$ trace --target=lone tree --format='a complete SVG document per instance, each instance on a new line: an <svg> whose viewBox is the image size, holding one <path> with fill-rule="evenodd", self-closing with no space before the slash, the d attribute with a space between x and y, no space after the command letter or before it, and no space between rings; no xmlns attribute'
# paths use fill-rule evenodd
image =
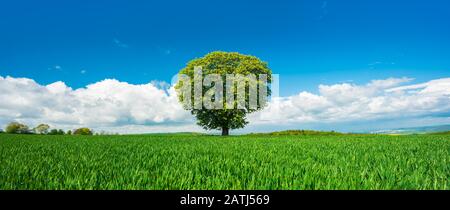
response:
<svg viewBox="0 0 450 210"><path fill-rule="evenodd" d="M249 123L246 118L246 114L261 110L266 104L267 98L270 94L270 89L268 84L271 83L271 71L268 67L267 63L254 56L246 55L234 52L224 52L218 51L207 54L203 57L192 60L179 73L179 79L175 87L178 95L178 99L186 110L190 110L197 120L197 124L208 130L222 130L222 136L230 135L228 130L242 128ZM206 106L209 102L218 105L213 108ZM202 75L200 79L196 79L198 75ZM217 79L211 82L211 78ZM199 80L201 84L196 84Z"/></svg>

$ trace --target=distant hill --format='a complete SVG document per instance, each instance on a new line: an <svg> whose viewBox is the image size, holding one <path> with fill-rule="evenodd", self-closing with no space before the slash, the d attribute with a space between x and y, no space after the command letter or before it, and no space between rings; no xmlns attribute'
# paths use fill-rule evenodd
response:
<svg viewBox="0 0 450 210"><path fill-rule="evenodd" d="M449 133L450 131L450 125L441 125L437 126L430 126L418 127L402 128L386 130L381 130L372 132L370 133L379 134L419 134L438 133Z"/></svg>
<svg viewBox="0 0 450 210"><path fill-rule="evenodd" d="M440 132L432 133L430 134L439 135L450 135L450 131L444 131L446 132Z"/></svg>

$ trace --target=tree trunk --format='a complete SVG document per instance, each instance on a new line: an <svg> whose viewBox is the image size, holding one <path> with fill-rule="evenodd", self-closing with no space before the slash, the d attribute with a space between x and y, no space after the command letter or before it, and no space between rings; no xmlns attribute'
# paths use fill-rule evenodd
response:
<svg viewBox="0 0 450 210"><path fill-rule="evenodd" d="M222 130L222 136L228 136L229 134L229 128L223 127Z"/></svg>

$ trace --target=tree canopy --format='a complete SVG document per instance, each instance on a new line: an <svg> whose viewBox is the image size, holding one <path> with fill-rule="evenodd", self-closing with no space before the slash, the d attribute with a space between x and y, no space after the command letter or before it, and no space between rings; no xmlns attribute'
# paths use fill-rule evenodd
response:
<svg viewBox="0 0 450 210"><path fill-rule="evenodd" d="M28 126L17 122L12 122L8 124L5 130L6 133L17 134L26 134L31 133Z"/></svg>
<svg viewBox="0 0 450 210"><path fill-rule="evenodd" d="M228 135L230 129L242 128L249 123L247 122L246 115L261 109L266 105L267 96L269 96L271 92L268 84L270 84L272 71L269 69L268 64L251 55L244 55L236 52L221 52L222 51L212 52L201 58L198 58L191 61L179 73L180 78L183 76L190 79L190 87L189 89L191 92L195 92L195 87L200 87L193 83L196 81L195 76L195 70L201 68L201 81L203 84L201 85L201 102L203 102L203 105L199 107L195 104L198 99L195 93L187 95L182 90L183 87L186 87L188 81L180 79L176 85L175 88L178 92L179 100L187 110L190 110L197 120L197 124L208 130L210 129L222 130L222 135ZM217 96L214 93L218 94L227 100L224 100L221 109L215 109L206 108L204 103L209 101L210 98L212 102L221 102L216 99ZM228 83L229 76L234 75L235 79L240 75L244 76L243 83L239 83L239 80L233 80L230 83ZM214 81L215 82L207 81L208 75L218 75L220 78L216 78L222 80L220 82ZM218 93L214 92L212 97L210 89L225 84L225 88L219 90ZM256 94L255 99L252 91L263 94ZM244 90L244 94L240 95L239 90ZM251 78L255 78L255 84L253 84ZM256 99L256 106L252 106L252 102L255 102ZM265 75L263 82L261 75ZM185 100L190 97L190 100ZM231 104L229 99L232 99Z"/></svg>
<svg viewBox="0 0 450 210"><path fill-rule="evenodd" d="M33 129L36 134L47 134L49 132L50 126L46 124L41 124L37 126Z"/></svg>
<svg viewBox="0 0 450 210"><path fill-rule="evenodd" d="M80 128L76 129L73 133L73 135L93 135L93 133L91 129L87 128Z"/></svg>

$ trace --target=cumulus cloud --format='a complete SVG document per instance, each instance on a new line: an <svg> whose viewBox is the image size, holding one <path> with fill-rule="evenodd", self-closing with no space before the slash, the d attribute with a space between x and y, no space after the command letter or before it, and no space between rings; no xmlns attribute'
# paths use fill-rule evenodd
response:
<svg viewBox="0 0 450 210"><path fill-rule="evenodd" d="M189 113L183 110L177 102L176 92L173 88L166 89L157 87L157 84L151 83L139 85L130 84L112 79L107 79L76 90L69 87L64 83L59 81L48 85L41 85L30 79L24 78L0 77L0 117L4 123L11 120L33 123L45 122L57 125L83 125L95 127L108 126L137 125L146 125L166 123L179 123L192 121Z"/></svg>
<svg viewBox="0 0 450 210"><path fill-rule="evenodd" d="M61 81L46 85L39 84L32 79L7 77L0 77L0 122L2 126L11 121L18 121L34 126L40 123L48 123L56 127L69 129L81 126L88 126L98 130L103 130L117 132L137 132L201 131L192 116L179 105L174 88L165 82L151 82L147 84L131 84L113 79L106 79L79 89L73 89ZM335 125L347 122L352 123L367 120L379 120L408 118L425 119L429 122L441 122L432 117L441 116L449 120L450 110L450 78L437 79L418 84L407 84L414 80L408 78L391 78L383 80L374 80L364 85L358 85L351 83L345 83L330 85L319 85L317 94L304 91L292 96L274 98L265 109L248 116L252 126L295 125L302 123L312 124L329 123Z"/></svg>
<svg viewBox="0 0 450 210"><path fill-rule="evenodd" d="M274 99L265 110L251 116L252 122L261 124L300 123L316 122L329 123L369 120L386 119L393 119L405 117L421 117L441 115L448 115L450 112L450 78L434 80L424 83L412 85L402 86L405 83L413 80L409 78L391 78L383 80L374 80L365 85L357 85L349 83L345 83L332 85L319 85L319 94L314 94L307 92L302 92L296 95L288 97Z"/></svg>

